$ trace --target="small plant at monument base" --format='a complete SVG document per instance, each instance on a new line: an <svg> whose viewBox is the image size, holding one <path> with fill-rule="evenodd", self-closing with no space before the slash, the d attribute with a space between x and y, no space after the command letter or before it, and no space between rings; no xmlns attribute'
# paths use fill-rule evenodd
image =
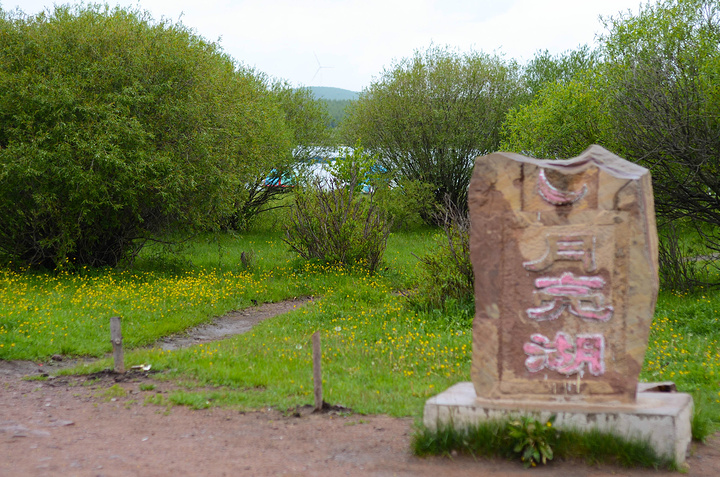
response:
<svg viewBox="0 0 720 477"><path fill-rule="evenodd" d="M553 459L553 452L552 445L557 440L558 433L553 426L555 419L554 414L545 424L535 419L525 416L519 418L511 421L508 424L507 434L513 445L513 451L520 455L525 467L535 466L540 463L544 464Z"/></svg>

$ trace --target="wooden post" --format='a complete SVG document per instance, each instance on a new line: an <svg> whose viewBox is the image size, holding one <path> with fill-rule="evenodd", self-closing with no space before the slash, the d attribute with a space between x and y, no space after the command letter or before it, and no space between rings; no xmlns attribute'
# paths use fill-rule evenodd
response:
<svg viewBox="0 0 720 477"><path fill-rule="evenodd" d="M321 344L319 331L317 331L312 335L313 351L313 370L314 388L315 408L316 412L322 410L323 405L322 388L321 354Z"/></svg>
<svg viewBox="0 0 720 477"><path fill-rule="evenodd" d="M111 341L113 347L114 369L116 373L125 373L124 361L124 357L122 345L121 317L110 317Z"/></svg>

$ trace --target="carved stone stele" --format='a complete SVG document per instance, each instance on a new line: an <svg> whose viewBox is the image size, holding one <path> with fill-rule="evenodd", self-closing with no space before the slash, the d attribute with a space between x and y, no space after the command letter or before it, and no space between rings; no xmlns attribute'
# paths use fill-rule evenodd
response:
<svg viewBox="0 0 720 477"><path fill-rule="evenodd" d="M613 401L634 402L638 376L643 363L658 290L657 237L650 171L624 160L599 146L592 146L579 157L567 160L538 160L511 153L494 153L477 159L469 188L469 208L471 223L470 249L475 278L476 313L473 328L472 379L478 398L602 402Z"/></svg>

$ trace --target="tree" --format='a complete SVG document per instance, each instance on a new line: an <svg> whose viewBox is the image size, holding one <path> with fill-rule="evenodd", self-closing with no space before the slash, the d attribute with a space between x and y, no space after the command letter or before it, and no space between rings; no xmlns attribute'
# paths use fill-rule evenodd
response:
<svg viewBox="0 0 720 477"><path fill-rule="evenodd" d="M272 201L289 190L288 188L267 186L268 177L271 184L283 177L291 177L314 155L329 144L330 138L329 128L330 118L323 102L316 99L308 88L293 88L285 82L277 81L271 84L264 75L255 74L251 76L258 82L258 91L263 92L263 111L277 111L272 124L268 121L264 122L266 140L264 144L274 148L281 147L282 151L266 151L265 155L252 162L246 181L240 184L235 199L234 210L225 222L226 227L236 230L244 230L255 220L260 212L277 207L272 205ZM279 135L283 135L283 141L277 141ZM285 144L291 144L290 149Z"/></svg>
<svg viewBox="0 0 720 477"><path fill-rule="evenodd" d="M608 89L608 114L613 134L621 152L651 169L653 175L657 211L666 221L688 216L697 223L720 226L720 82L720 3L707 0L667 0L654 5L647 5L637 16L621 15L606 21L608 33L602 38L607 65L605 70L606 80L613 87ZM715 235L708 245L720 252L720 236Z"/></svg>
<svg viewBox="0 0 720 477"><path fill-rule="evenodd" d="M591 144L602 144L610 148L607 144L608 132L604 98L604 94L597 82L599 72L593 69L568 80L547 82L538 92L532 101L510 110L502 127L503 137L500 149L517 152L535 157L563 159L577 156Z"/></svg>
<svg viewBox="0 0 720 477"><path fill-rule="evenodd" d="M591 144L605 142L603 99L604 92L597 80L601 75L599 50L583 46L575 50L553 56L547 51L540 51L525 65L522 76L529 100L519 104L510 110L502 127L502 139L500 149L520 152L526 155L542 158L568 158L578 155Z"/></svg>
<svg viewBox="0 0 720 477"><path fill-rule="evenodd" d="M577 79L599 63L599 52L585 45L575 50L570 50L558 55L552 55L546 50L536 52L535 56L523 69L522 78L531 98L535 98L540 91L549 84L563 84Z"/></svg>
<svg viewBox="0 0 720 477"><path fill-rule="evenodd" d="M156 238L169 228L195 226L211 228L230 212L236 187L247 180L252 164L270 155L285 157L292 143L273 127L282 125L280 113L268 108L266 98L253 75L237 66L216 44L207 42L182 25L166 21L154 22L148 13L127 9L96 6L58 7L53 11L32 16L0 11L0 255L25 265L55 268L68 264L113 265L137 252L147 240Z"/></svg>
<svg viewBox="0 0 720 477"><path fill-rule="evenodd" d="M418 181L433 185L437 204L442 202L445 196L462 209L466 209L468 184L475 157L496 149L500 139L500 126L507 112L522 95L518 66L499 57L475 52L460 54L449 49L432 46L423 52L417 50L412 58L402 60L386 71L361 94L359 99L350 107L342 126L345 140L350 143L360 140L367 150L378 154L380 164L388 170L395 171L399 181Z"/></svg>
<svg viewBox="0 0 720 477"><path fill-rule="evenodd" d="M720 4L710 0L664 0L654 4L646 4L636 15L625 13L605 20L606 33L599 38L600 63L566 83L547 83L532 103L520 107L511 113L504 127L506 148L549 157L569 157L575 155L592 142L596 142L624 157L651 169L660 228L686 218L705 238L705 243L711 250L720 250L720 128Z"/></svg>

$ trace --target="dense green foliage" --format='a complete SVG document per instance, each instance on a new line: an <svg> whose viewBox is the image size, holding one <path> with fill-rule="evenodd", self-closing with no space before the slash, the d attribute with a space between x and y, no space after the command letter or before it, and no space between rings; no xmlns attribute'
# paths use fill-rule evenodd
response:
<svg viewBox="0 0 720 477"><path fill-rule="evenodd" d="M576 57L542 58L543 71L572 71L552 78L539 90L531 103L518 107L511 112L504 127L505 137L503 149L531 154L539 157L564 158L575 156L592 143L598 143L621 156L647 167L652 172L656 207L661 227L688 217L705 239L706 246L713 251L720 251L720 174L720 157L717 153L720 147L720 6L716 2L705 0L665 0L643 6L637 15L626 13L605 20L606 33L600 37L596 53L580 52Z"/></svg>
<svg viewBox="0 0 720 477"><path fill-rule="evenodd" d="M669 219L690 217L699 223L720 224L720 116L720 3L707 0L667 0L652 7L646 7L636 16L622 15L607 22L608 33L602 38L606 67L603 71L608 85L608 114L611 130L620 152L650 168L653 174L657 210L662 217ZM712 243L720 251L720 237L712 236Z"/></svg>
<svg viewBox="0 0 720 477"><path fill-rule="evenodd" d="M263 106L267 108L278 108L283 117L283 123L275 125L277 129L268 132L268 143L272 145L273 135L280 135L284 131L290 134L293 147L284 157L266 150L263 156L253 157L252 161L245 165L247 172L245 180L241 182L233 199L234 205L231 213L224 221L225 227L237 231L245 231L257 220L260 213L283 205L275 199L291 190L287 187L268 186L268 181L272 184L280 180L291 181L296 172L315 154L330 143L331 137L328 127L331 120L323 101L316 100L308 88L293 88L285 82L277 82L268 87L270 99L275 103Z"/></svg>
<svg viewBox="0 0 720 477"><path fill-rule="evenodd" d="M395 182L386 183L384 187L378 187L375 191L375 199L379 207L386 212L392 221L393 230L413 230L423 226L426 218L431 216L436 209L434 194L432 185L417 181L402 181L400 185Z"/></svg>
<svg viewBox="0 0 720 477"><path fill-rule="evenodd" d="M216 228L234 214L244 219L256 212L263 201L257 198L258 183L274 168L280 170L298 159L292 153L294 145L307 146L326 123L323 107L304 90L292 90L284 85L269 86L263 75L239 67L214 44L207 42L182 25L165 21L155 22L145 13L127 9L96 6L64 7L30 17L17 13L0 12L0 255L17 263L55 268L68 265L112 265L135 254L146 241L176 227Z"/></svg>
<svg viewBox="0 0 720 477"><path fill-rule="evenodd" d="M535 97L538 93L550 83L564 83L570 81L583 74L597 64L599 59L599 53L586 45L575 50L571 50L559 55L551 55L547 50L537 52L534 58L530 60L523 70L523 81L531 97Z"/></svg>
<svg viewBox="0 0 720 477"><path fill-rule="evenodd" d="M496 149L500 141L500 127L507 112L521 98L520 71L516 64L500 57L474 52L461 54L446 48L431 47L423 52L417 51L412 58L402 60L381 74L349 109L343 124L344 137L349 144L359 139L363 146L378 154L380 164L388 170L396 171L400 182L413 180L432 185L437 203L441 203L447 194L455 205L466 209L468 184L475 157Z"/></svg>
<svg viewBox="0 0 720 477"><path fill-rule="evenodd" d="M597 91L599 87L591 81L597 77L593 69L565 81L551 81L540 90L531 102L510 111L503 126L504 138L499 149L517 152L541 158L568 158L576 156L590 145L599 143L613 149L606 141L607 119L602 113L605 98Z"/></svg>
<svg viewBox="0 0 720 477"><path fill-rule="evenodd" d="M369 176L373 159L360 148L356 148L333 163L333 177L326 183L315 179L296 192L290 215L291 219L287 226L285 240L292 250L306 260L315 259L327 262L354 265L358 264L368 269L371 273L376 270L382 260L390 230L390 223L387 216L373 200L373 192L367 198L362 195L362 179Z"/></svg>
<svg viewBox="0 0 720 477"><path fill-rule="evenodd" d="M329 114L331 118L330 123L331 128L337 128L342 122L345 117L346 113L346 109L352 104L352 100L322 100L326 105Z"/></svg>

